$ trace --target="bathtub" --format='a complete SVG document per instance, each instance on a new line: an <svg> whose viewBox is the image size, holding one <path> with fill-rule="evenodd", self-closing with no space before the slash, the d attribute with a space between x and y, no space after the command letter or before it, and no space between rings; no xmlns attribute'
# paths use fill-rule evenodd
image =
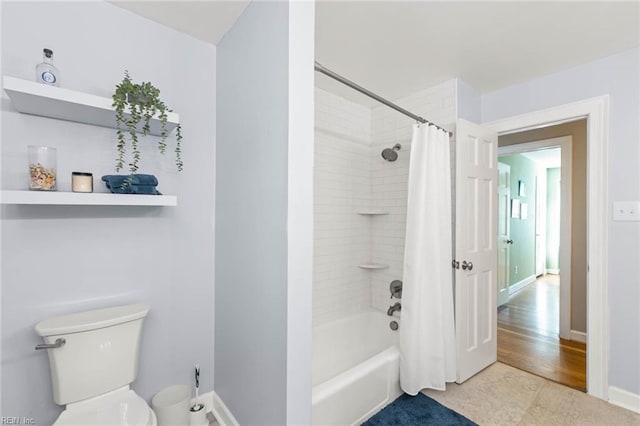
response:
<svg viewBox="0 0 640 426"><path fill-rule="evenodd" d="M312 422L313 426L338 425L359 425L400 395L399 370L398 332L390 330L389 323L392 319L384 314L373 310L313 328L312 395Z"/></svg>

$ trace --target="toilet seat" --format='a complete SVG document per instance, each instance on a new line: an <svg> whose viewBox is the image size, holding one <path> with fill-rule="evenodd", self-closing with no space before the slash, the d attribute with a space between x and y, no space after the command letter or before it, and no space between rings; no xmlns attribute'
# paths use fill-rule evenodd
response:
<svg viewBox="0 0 640 426"><path fill-rule="evenodd" d="M157 422L155 414L143 399L133 391L126 387L95 398L70 404L69 403L53 425L58 426L85 426L89 425L96 426L155 426Z"/></svg>

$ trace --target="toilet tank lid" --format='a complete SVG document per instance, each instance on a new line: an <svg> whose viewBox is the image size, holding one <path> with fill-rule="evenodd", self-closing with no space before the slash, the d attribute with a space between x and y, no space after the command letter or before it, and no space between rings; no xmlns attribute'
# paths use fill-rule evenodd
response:
<svg viewBox="0 0 640 426"><path fill-rule="evenodd" d="M103 328L131 321L145 317L151 308L147 305L141 304L133 304L131 305L119 306L77 313L59 316L46 319L38 323L35 327L36 332L41 336L50 336L73 333Z"/></svg>

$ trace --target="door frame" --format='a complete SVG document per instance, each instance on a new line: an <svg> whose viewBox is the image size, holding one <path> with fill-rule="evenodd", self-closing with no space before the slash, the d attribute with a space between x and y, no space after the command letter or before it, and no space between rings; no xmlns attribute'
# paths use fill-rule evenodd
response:
<svg viewBox="0 0 640 426"><path fill-rule="evenodd" d="M498 148L498 155L512 155L560 146L562 152L561 161L561 203L560 226L560 282L559 305L559 330L561 338L571 340L571 217L572 207L571 203L572 181L572 136L567 136L560 137L524 143L514 144Z"/></svg>
<svg viewBox="0 0 640 426"><path fill-rule="evenodd" d="M608 332L609 328L608 313L608 181L609 109L609 95L596 97L502 119L482 124L493 129L502 135L540 128L586 118L587 122L587 389L588 393L604 400L608 400L608 378L609 374L608 361Z"/></svg>

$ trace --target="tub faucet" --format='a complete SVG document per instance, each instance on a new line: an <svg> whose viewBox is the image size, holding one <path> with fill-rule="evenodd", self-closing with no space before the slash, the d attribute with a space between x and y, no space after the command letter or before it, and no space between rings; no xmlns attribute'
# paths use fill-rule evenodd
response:
<svg viewBox="0 0 640 426"><path fill-rule="evenodd" d="M394 312L399 311L401 311L401 306L400 302L396 302L396 303L388 308L387 313L388 316L392 316Z"/></svg>

